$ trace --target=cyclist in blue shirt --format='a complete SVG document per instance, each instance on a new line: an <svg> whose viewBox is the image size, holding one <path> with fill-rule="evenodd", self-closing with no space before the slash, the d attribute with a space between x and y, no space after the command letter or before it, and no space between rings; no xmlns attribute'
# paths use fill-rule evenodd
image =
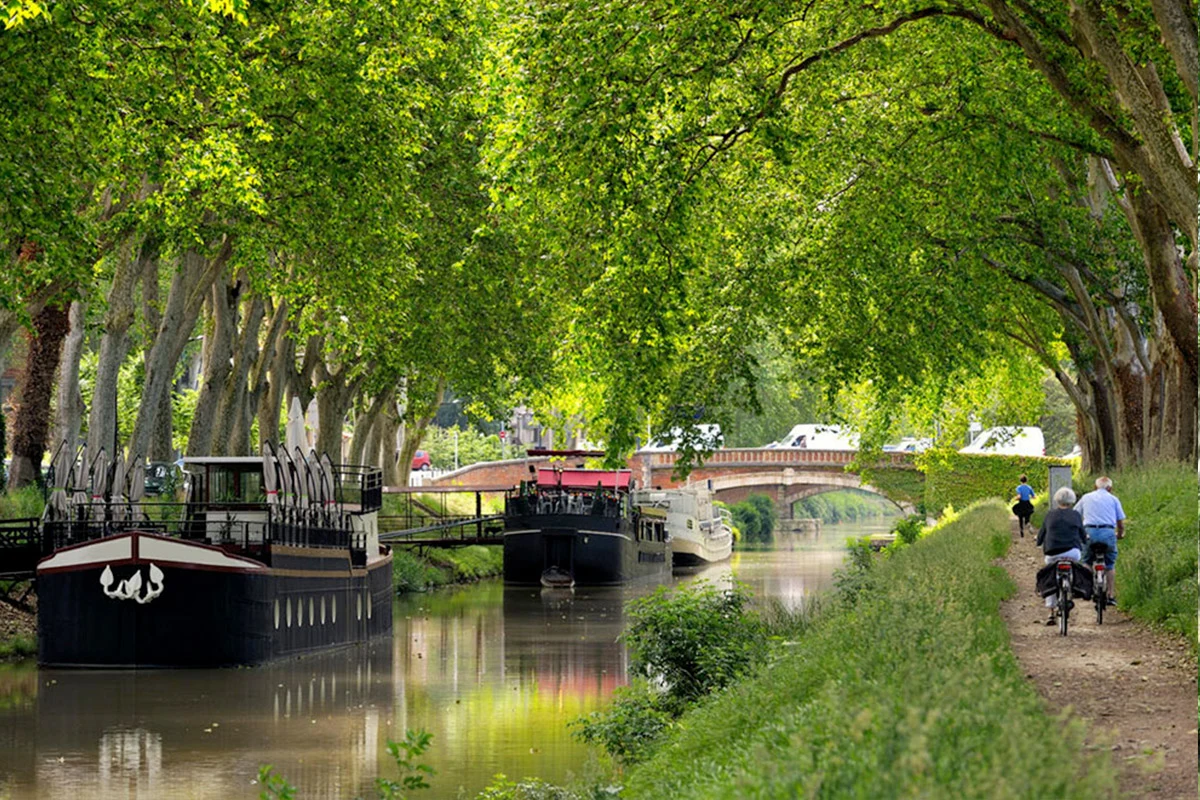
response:
<svg viewBox="0 0 1200 800"><path fill-rule="evenodd" d="M1027 476L1023 474L1020 478L1020 482L1016 489L1018 501L1013 507L1014 514L1018 517L1020 534L1023 539L1025 528L1030 522L1034 509L1032 501L1035 496L1034 492L1027 482Z"/></svg>
<svg viewBox="0 0 1200 800"><path fill-rule="evenodd" d="M1119 499L1112 492L1112 482L1110 478L1103 476L1095 480L1096 489L1082 496L1076 504L1074 509L1081 514L1089 542L1102 542L1107 545L1105 563L1113 589L1109 599L1109 605L1116 605L1114 568L1117 557L1117 540L1124 538L1125 532L1124 522L1126 517Z"/></svg>

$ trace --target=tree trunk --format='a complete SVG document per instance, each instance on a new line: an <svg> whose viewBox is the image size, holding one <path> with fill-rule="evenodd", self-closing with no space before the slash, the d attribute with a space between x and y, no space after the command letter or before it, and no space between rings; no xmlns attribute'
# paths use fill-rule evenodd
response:
<svg viewBox="0 0 1200 800"><path fill-rule="evenodd" d="M211 287L209 300L210 324L205 337L203 352L203 376L188 442L187 453L191 456L213 455L219 402L232 368L231 362L236 332L235 312L238 288L219 281Z"/></svg>
<svg viewBox="0 0 1200 800"><path fill-rule="evenodd" d="M12 466L7 478L9 491L40 481L42 459L46 449L46 438L49 426L54 379L58 369L62 342L69 327L68 311L64 308L48 305L34 318L34 332L31 337L29 352L13 425L12 450Z"/></svg>
<svg viewBox="0 0 1200 800"><path fill-rule="evenodd" d="M127 238L119 252L103 324L104 331L101 341L88 424L88 452L95 455L103 447L112 455L119 446L116 442L116 414L119 371L125 360L129 346L128 330L134 319L134 291L143 271L143 259L153 255L148 248L143 248L137 260L131 256L133 241Z"/></svg>
<svg viewBox="0 0 1200 800"><path fill-rule="evenodd" d="M248 406L249 384L259 350L259 331L266 311L261 294L254 294L250 298L242 315L242 329L235 342L231 372L222 392L213 445L213 454L230 455L250 455L250 423ZM240 306L236 302L232 308L236 314ZM235 330L237 322L235 315Z"/></svg>
<svg viewBox="0 0 1200 800"><path fill-rule="evenodd" d="M391 485L407 486L411 472L412 460L422 441L428 426L432 421L444 397L445 389L445 382L441 381L438 385L434 399L427 414L420 416L414 421L406 421L403 441L399 452L397 468L397 483Z"/></svg>
<svg viewBox="0 0 1200 800"><path fill-rule="evenodd" d="M137 453L148 453L151 433L155 430L159 413L164 406L163 395L169 396L172 391L177 367L194 328L207 295L232 253L232 241L226 238L215 256L211 259L193 250L185 252L172 280L161 322L147 363L142 402L130 441L131 449Z"/></svg>
<svg viewBox="0 0 1200 800"><path fill-rule="evenodd" d="M80 363L84 348L85 334L86 306L79 300L71 304L69 315L69 332L65 339L61 356L57 387L54 431L50 445L55 449L63 442L72 456L76 451L81 428L82 418L85 408L80 390L79 377Z"/></svg>
<svg viewBox="0 0 1200 800"><path fill-rule="evenodd" d="M376 463L377 452L369 447L389 392L379 392L372 399L367 408L357 415L347 458L347 463L356 464L369 464Z"/></svg>
<svg viewBox="0 0 1200 800"><path fill-rule="evenodd" d="M282 404L294 370L295 346L290 334L286 307L284 301L280 301L275 313L282 315L279 331L270 359L267 363L265 384L258 403L258 421L260 442L278 442L280 438L280 425Z"/></svg>
<svg viewBox="0 0 1200 800"><path fill-rule="evenodd" d="M402 461L397 443L397 437L401 423L401 417L397 409L395 393L391 392L376 426L378 433L378 462L383 472L383 485L394 486L406 486L411 468L411 456L408 460L406 469L401 468Z"/></svg>

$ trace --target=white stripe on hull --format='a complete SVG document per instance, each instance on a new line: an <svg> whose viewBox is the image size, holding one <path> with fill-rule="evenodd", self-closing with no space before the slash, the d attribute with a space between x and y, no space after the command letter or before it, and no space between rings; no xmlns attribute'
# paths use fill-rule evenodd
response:
<svg viewBox="0 0 1200 800"><path fill-rule="evenodd" d="M39 564L38 569L56 569L93 564L107 563L132 559L132 537L121 537L113 539L101 540L94 543L56 552Z"/></svg>

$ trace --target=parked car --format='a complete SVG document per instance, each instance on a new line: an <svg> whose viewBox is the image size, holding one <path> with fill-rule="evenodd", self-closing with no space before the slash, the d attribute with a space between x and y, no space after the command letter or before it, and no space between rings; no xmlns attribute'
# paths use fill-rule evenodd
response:
<svg viewBox="0 0 1200 800"><path fill-rule="evenodd" d="M417 450L413 457L411 464L411 470L416 470L427 471L432 469L431 459L428 453L422 450Z"/></svg>
<svg viewBox="0 0 1200 800"><path fill-rule="evenodd" d="M694 446L698 449L710 450L714 451L723 447L724 437L719 424L703 424L695 427ZM653 440L646 446L640 449L639 452L676 452L683 443L683 431L679 428L672 428L669 433L662 434Z"/></svg>
<svg viewBox="0 0 1200 800"><path fill-rule="evenodd" d="M885 452L907 452L911 453L922 452L928 449L932 446L932 440L927 438L906 437L901 439L899 443L884 445L882 449Z"/></svg>
<svg viewBox="0 0 1200 800"><path fill-rule="evenodd" d="M1045 456L1044 436L1040 427L1005 426L986 429L969 444L957 451L966 454L989 454L1027 456Z"/></svg>

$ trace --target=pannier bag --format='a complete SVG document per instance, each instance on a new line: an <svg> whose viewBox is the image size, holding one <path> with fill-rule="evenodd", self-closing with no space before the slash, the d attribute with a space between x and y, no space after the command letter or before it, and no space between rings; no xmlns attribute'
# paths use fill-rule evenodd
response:
<svg viewBox="0 0 1200 800"><path fill-rule="evenodd" d="M1093 578L1091 569L1081 562L1077 561L1071 561L1072 569L1072 580L1073 596L1087 600L1091 600L1093 591ZM1044 597L1054 595L1057 591L1056 568L1057 562L1053 562L1038 570L1036 583L1039 594Z"/></svg>

